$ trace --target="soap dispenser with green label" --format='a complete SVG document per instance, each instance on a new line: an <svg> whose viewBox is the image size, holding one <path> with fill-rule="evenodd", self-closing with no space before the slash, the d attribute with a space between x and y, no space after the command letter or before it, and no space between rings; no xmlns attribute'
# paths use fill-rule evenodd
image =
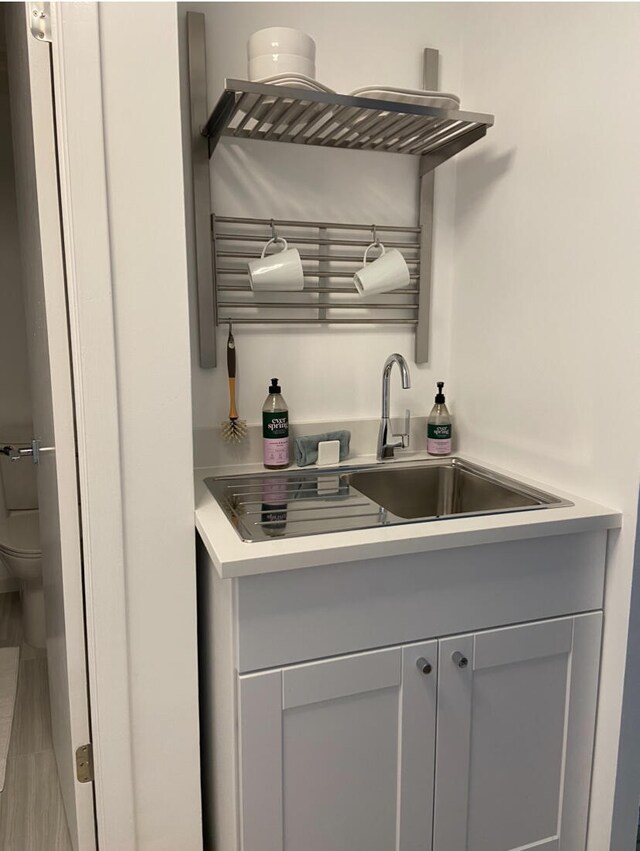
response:
<svg viewBox="0 0 640 851"><path fill-rule="evenodd" d="M427 420L427 450L429 454L438 456L449 455L452 450L452 418L446 406L443 392L444 382L437 382L438 392L435 398L435 403Z"/></svg>
<svg viewBox="0 0 640 851"><path fill-rule="evenodd" d="M289 451L289 414L287 406L281 394L281 389L276 378L272 378L268 396L262 409L263 431L263 464L268 469L282 469L288 467L290 462Z"/></svg>

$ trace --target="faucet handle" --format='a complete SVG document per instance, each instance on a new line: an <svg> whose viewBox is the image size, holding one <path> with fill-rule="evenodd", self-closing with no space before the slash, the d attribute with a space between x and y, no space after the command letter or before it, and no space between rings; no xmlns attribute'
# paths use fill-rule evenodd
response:
<svg viewBox="0 0 640 851"><path fill-rule="evenodd" d="M410 432L411 414L410 409L406 409L405 412L404 433L401 435L402 439L402 448L408 448L410 445Z"/></svg>
<svg viewBox="0 0 640 851"><path fill-rule="evenodd" d="M411 414L409 409L405 409L404 430L399 433L392 432L394 438L400 438L401 442L402 443L396 444L396 447L403 448L408 448L410 444L410 430Z"/></svg>

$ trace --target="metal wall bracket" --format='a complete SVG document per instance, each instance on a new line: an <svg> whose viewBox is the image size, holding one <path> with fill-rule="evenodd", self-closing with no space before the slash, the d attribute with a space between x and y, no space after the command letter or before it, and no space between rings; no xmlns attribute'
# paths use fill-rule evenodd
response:
<svg viewBox="0 0 640 851"><path fill-rule="evenodd" d="M193 194L199 336L200 366L204 368L216 367L216 327L217 323L212 252L211 215L212 211L211 200L209 156L209 141L202 133L208 117L207 105L205 18L203 13L187 12L188 57L191 121Z"/></svg>
<svg viewBox="0 0 640 851"><path fill-rule="evenodd" d="M419 212L419 224L421 228L420 246L420 296L418 312L418 326L416 330L415 349L415 363L428 363L429 341L429 329L432 269L435 174L433 170L423 171L426 154L421 157ZM423 89L434 91L438 89L439 73L439 53L437 49L428 48L424 50Z"/></svg>
<svg viewBox="0 0 640 851"><path fill-rule="evenodd" d="M93 759L92 744L89 743L76 749L76 775L78 782L83 783L94 781Z"/></svg>
<svg viewBox="0 0 640 851"><path fill-rule="evenodd" d="M51 24L50 3L29 3L28 8L29 25L33 37L39 41L52 42L51 31Z"/></svg>

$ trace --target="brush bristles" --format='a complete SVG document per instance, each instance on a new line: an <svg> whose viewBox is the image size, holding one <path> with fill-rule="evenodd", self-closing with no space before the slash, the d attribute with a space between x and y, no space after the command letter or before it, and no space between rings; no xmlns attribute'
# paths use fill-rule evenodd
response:
<svg viewBox="0 0 640 851"><path fill-rule="evenodd" d="M243 440L247 433L247 423L243 420L235 418L230 418L230 419L221 423L221 430L223 439L227 442L238 443Z"/></svg>

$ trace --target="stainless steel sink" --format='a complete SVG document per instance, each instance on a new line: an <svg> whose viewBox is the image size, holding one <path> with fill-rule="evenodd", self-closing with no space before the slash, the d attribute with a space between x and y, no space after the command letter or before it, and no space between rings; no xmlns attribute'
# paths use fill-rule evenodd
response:
<svg viewBox="0 0 640 851"><path fill-rule="evenodd" d="M551 508L573 504L558 497L457 458L448 458L414 462L382 464L324 470L290 470L282 472L206 478L205 482L240 536L246 541L254 541L376 527L459 517Z"/></svg>
<svg viewBox="0 0 640 851"><path fill-rule="evenodd" d="M549 504L549 499L515 482L509 482L489 472L452 459L450 463L443 463L426 468L385 468L373 471L359 472L350 475L349 480L353 487L396 516L407 519L441 517L464 514L481 514L499 511L509 511Z"/></svg>

